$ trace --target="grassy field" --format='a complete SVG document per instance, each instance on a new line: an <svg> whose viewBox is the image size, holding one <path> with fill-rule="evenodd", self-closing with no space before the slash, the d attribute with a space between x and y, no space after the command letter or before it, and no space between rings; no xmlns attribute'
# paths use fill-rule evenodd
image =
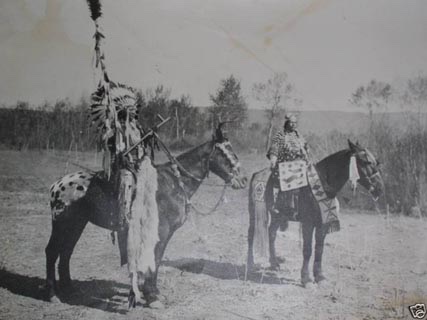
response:
<svg viewBox="0 0 427 320"><path fill-rule="evenodd" d="M71 263L71 272L77 292L55 304L44 301L39 286L43 285L45 274L45 259L44 252L51 230L48 200L48 189L51 183L66 173L79 170L72 162L94 169L99 168L100 156L93 154L46 152L28 152L0 151L0 184L0 319L143 319L293 319L410 319L408 305L416 303L427 303L427 252L425 248L427 224L425 220L396 216L386 217L375 213L343 210L341 219L342 231L327 236L324 257L324 271L329 280L326 285L303 289L299 283L302 260L301 243L298 223L291 223L289 230L278 235L277 252L286 259L278 272L266 271L263 277L256 275L245 276L248 219L247 206L247 190L231 191L227 194L227 201L213 215L203 216L192 213L186 224L177 231L168 248L159 275L159 288L166 299L163 311L139 307L133 310L127 310L127 296L129 285L126 267L120 267L118 249L111 242L109 231L88 225L75 250ZM199 206L214 204L221 191L217 178L211 177L194 196L194 203ZM243 166L250 174L266 165L263 156L241 156Z"/></svg>

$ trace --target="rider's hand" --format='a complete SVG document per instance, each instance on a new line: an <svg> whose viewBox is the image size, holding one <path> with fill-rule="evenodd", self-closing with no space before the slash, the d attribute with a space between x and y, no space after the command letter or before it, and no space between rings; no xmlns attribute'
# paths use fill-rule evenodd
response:
<svg viewBox="0 0 427 320"><path fill-rule="evenodd" d="M121 152L117 154L118 159L119 161L120 167L124 168L125 167L128 165L128 160L127 156L125 156L123 152Z"/></svg>
<svg viewBox="0 0 427 320"><path fill-rule="evenodd" d="M273 155L271 155L270 158L270 168L272 171L275 167L277 162L277 156Z"/></svg>

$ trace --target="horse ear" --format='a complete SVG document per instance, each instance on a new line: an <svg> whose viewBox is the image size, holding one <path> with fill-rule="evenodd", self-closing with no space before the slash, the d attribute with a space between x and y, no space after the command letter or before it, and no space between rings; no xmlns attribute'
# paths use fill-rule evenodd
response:
<svg viewBox="0 0 427 320"><path fill-rule="evenodd" d="M355 152L357 148L357 144L356 146L349 138L348 141L349 149L353 152Z"/></svg>
<svg viewBox="0 0 427 320"><path fill-rule="evenodd" d="M219 122L215 131L214 140L218 142L222 142L224 139L224 135L223 130L222 128L225 123L226 122Z"/></svg>

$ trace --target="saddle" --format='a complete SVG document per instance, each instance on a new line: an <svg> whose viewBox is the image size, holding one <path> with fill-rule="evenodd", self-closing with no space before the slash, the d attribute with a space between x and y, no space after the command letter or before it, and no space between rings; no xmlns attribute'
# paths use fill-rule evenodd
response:
<svg viewBox="0 0 427 320"><path fill-rule="evenodd" d="M307 163L303 160L296 160L294 161L282 162L278 164L277 168L273 170L267 183L266 190L266 195L267 207L274 213L283 215L286 220L295 221L299 221L298 210L298 196L300 189L308 185L307 176Z"/></svg>

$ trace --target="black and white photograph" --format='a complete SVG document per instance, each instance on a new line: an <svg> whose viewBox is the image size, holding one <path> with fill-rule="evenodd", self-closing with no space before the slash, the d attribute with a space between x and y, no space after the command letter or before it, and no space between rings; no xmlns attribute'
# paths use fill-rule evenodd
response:
<svg viewBox="0 0 427 320"><path fill-rule="evenodd" d="M177 320L344 320L427 319L427 4L425 0L0 0L0 319Z"/></svg>

